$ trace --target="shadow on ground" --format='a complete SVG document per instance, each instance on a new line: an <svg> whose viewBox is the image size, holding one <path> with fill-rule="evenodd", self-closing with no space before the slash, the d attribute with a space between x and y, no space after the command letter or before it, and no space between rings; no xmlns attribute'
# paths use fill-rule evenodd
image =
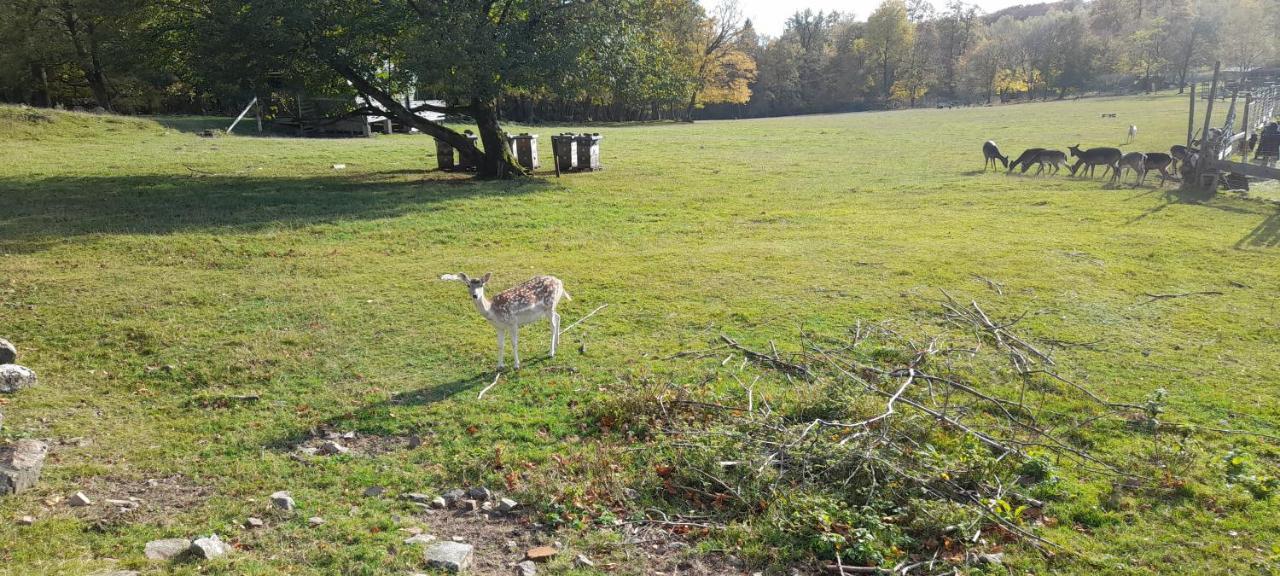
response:
<svg viewBox="0 0 1280 576"><path fill-rule="evenodd" d="M440 203L476 196L506 196L539 192L554 186L545 180L479 181L468 179L417 179L394 173L376 173L295 178L196 174L164 175L0 179L0 198L4 199L5 210L0 213L0 251L27 254L76 237L105 234L160 235L186 231L250 231L276 225L303 225L341 221L392 218L410 212L438 209Z"/></svg>

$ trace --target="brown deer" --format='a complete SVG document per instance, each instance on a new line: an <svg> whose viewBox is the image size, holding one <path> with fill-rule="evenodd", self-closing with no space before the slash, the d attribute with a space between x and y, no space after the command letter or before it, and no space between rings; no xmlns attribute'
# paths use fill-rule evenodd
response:
<svg viewBox="0 0 1280 576"><path fill-rule="evenodd" d="M986 172L988 166L997 170L996 165L997 161L1003 163L1004 167L1008 168L1008 157L1001 154L995 142L989 140L983 144L984 166L983 172Z"/></svg>
<svg viewBox="0 0 1280 576"><path fill-rule="evenodd" d="M1136 173L1135 186L1140 186L1145 178L1146 172L1146 154L1139 152L1130 152L1122 156L1115 171L1114 170L1111 182L1116 183L1122 182L1123 170L1129 169Z"/></svg>
<svg viewBox="0 0 1280 576"><path fill-rule="evenodd" d="M1185 162L1190 157L1192 150L1185 146L1181 145L1175 145L1170 148L1170 155L1173 161L1171 169L1177 172L1179 164Z"/></svg>
<svg viewBox="0 0 1280 576"><path fill-rule="evenodd" d="M1057 175L1062 167L1068 166L1067 155L1059 150L1043 150L1036 155L1034 162L1040 165L1036 173L1037 176L1044 172L1046 165L1050 166L1052 175Z"/></svg>
<svg viewBox="0 0 1280 576"><path fill-rule="evenodd" d="M1031 148L1026 150L1015 160L1008 165L1007 170L1007 174L1012 173L1012 171L1020 165L1022 165L1021 173L1026 173L1030 166L1034 162L1037 155L1045 149L1042 148Z"/></svg>
<svg viewBox="0 0 1280 576"><path fill-rule="evenodd" d="M1114 172L1119 170L1119 162L1123 154L1119 149L1106 147L1102 148L1094 148L1082 151L1078 144L1069 148L1071 156L1079 159L1070 171L1073 177L1082 166L1086 166L1091 179L1094 175L1096 166L1103 165L1107 167L1102 177L1106 177L1108 170Z"/></svg>
<svg viewBox="0 0 1280 576"><path fill-rule="evenodd" d="M1171 178L1169 170L1173 162L1173 157L1169 154L1158 152L1145 153L1145 171L1158 170L1161 175L1161 180L1160 187L1163 188L1167 180Z"/></svg>
<svg viewBox="0 0 1280 576"><path fill-rule="evenodd" d="M518 333L521 325L531 323L545 317L551 320L551 338L550 357L554 358L558 344L560 328L560 315L555 311L560 299L573 300L564 289L563 282L554 276L537 276L496 296L490 301L484 294L485 287L491 276L490 272L478 279L469 278L466 274L445 274L440 279L459 281L467 285L477 311L496 328L498 347L498 370L504 367L506 335L510 335L513 351L515 369L520 369L520 359L518 351Z"/></svg>

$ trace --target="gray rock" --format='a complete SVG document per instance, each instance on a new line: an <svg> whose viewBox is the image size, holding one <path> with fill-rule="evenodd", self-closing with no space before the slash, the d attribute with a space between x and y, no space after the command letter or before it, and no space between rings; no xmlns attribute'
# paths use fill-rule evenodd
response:
<svg viewBox="0 0 1280 576"><path fill-rule="evenodd" d="M82 492L77 492L68 499L68 504L73 507L84 507L92 504L92 500Z"/></svg>
<svg viewBox="0 0 1280 576"><path fill-rule="evenodd" d="M423 442L421 436L414 434L416 435L410 435L408 439L408 448L413 449L420 447Z"/></svg>
<svg viewBox="0 0 1280 576"><path fill-rule="evenodd" d="M498 503L497 510L504 513L513 511L515 509L520 505L517 502L511 499L507 498L501 498Z"/></svg>
<svg viewBox="0 0 1280 576"><path fill-rule="evenodd" d="M458 508L465 511L478 511L480 507L478 501L471 499L465 499L458 502Z"/></svg>
<svg viewBox="0 0 1280 576"><path fill-rule="evenodd" d="M321 517L315 516L308 519L309 525L313 526L318 526L323 525L326 521Z"/></svg>
<svg viewBox="0 0 1280 576"><path fill-rule="evenodd" d="M424 557L429 568L434 568L456 573L464 572L470 568L473 560L473 546L456 542L442 541L427 547L424 551Z"/></svg>
<svg viewBox="0 0 1280 576"><path fill-rule="evenodd" d="M442 497L436 497L430 501L430 506L433 508L440 509L447 508L448 502Z"/></svg>
<svg viewBox="0 0 1280 576"><path fill-rule="evenodd" d="M18 522L20 525L27 526L33 525L36 521L35 517L28 515L20 518Z"/></svg>
<svg viewBox="0 0 1280 576"><path fill-rule="evenodd" d="M336 455L348 453L350 449L342 445L335 441L330 440L322 443L318 448L317 453L321 455Z"/></svg>
<svg viewBox="0 0 1280 576"><path fill-rule="evenodd" d="M525 560L518 563L514 566L514 572L515 576L536 576L537 572L536 564L531 560Z"/></svg>
<svg viewBox="0 0 1280 576"><path fill-rule="evenodd" d="M36 385L37 381L36 373L28 368L14 364L0 364L0 393L14 393L24 388L28 388Z"/></svg>
<svg viewBox="0 0 1280 576"><path fill-rule="evenodd" d="M411 545L419 544L426 545L437 540L437 539L434 535L426 534L416 534L404 540L404 544Z"/></svg>
<svg viewBox="0 0 1280 576"><path fill-rule="evenodd" d="M276 508L286 511L292 511L295 507L295 503L288 491L279 491L271 494L271 501Z"/></svg>
<svg viewBox="0 0 1280 576"><path fill-rule="evenodd" d="M493 494L489 489L482 487L474 487L467 491L467 496L472 499L482 502L490 500L493 498Z"/></svg>
<svg viewBox="0 0 1280 576"><path fill-rule="evenodd" d="M463 499L467 495L462 489L454 489L448 491L441 495L441 496L445 501L447 505L452 505L459 500Z"/></svg>
<svg viewBox="0 0 1280 576"><path fill-rule="evenodd" d="M265 524L261 519L254 517L250 517L246 519L244 524L245 528L254 529L263 527Z"/></svg>
<svg viewBox="0 0 1280 576"><path fill-rule="evenodd" d="M209 537L199 538L192 542L190 549L191 553L197 558L209 560L224 556L230 552L231 548L221 540L217 534L211 534Z"/></svg>
<svg viewBox="0 0 1280 576"><path fill-rule="evenodd" d="M417 503L425 504L431 502L432 498L426 494L418 493L406 493L401 496L402 499Z"/></svg>
<svg viewBox="0 0 1280 576"><path fill-rule="evenodd" d="M582 554L578 554L575 559L574 564L577 567L581 568L585 567L587 568L594 567L595 563L591 560L586 555Z"/></svg>
<svg viewBox="0 0 1280 576"><path fill-rule="evenodd" d="M17 349L12 343L5 339L0 338L0 364L11 364L15 362L17 358Z"/></svg>
<svg viewBox="0 0 1280 576"><path fill-rule="evenodd" d="M363 493L364 497L374 497L381 496L385 491L384 487L376 486L372 486L365 489Z"/></svg>
<svg viewBox="0 0 1280 576"><path fill-rule="evenodd" d="M979 564L986 564L999 566L1003 564L1003 553L989 553L987 554L983 554L978 557Z"/></svg>
<svg viewBox="0 0 1280 576"><path fill-rule="evenodd" d="M185 553L191 548L192 544L190 540L179 538L173 539L164 539L151 541L146 544L144 550L145 557L150 560L163 561L173 560Z"/></svg>

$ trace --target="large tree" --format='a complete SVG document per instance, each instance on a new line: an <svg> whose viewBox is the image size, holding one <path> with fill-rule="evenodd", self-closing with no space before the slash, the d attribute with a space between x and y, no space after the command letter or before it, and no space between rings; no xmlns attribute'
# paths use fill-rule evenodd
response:
<svg viewBox="0 0 1280 576"><path fill-rule="evenodd" d="M580 73L582 60L628 33L632 13L644 7L638 0L453 0L446 2L423 0L324 0L302 3L289 0L205 0L184 5L193 17L187 20L208 57L227 54L242 63L245 77L264 77L273 73L317 68L348 82L355 91L378 103L398 120L447 143L477 162L481 178L508 178L524 174L506 144L497 113L499 100L511 91L554 90ZM447 102L444 106L422 105L422 109L473 118L483 147L477 147L461 133L417 114L395 96L413 88Z"/></svg>

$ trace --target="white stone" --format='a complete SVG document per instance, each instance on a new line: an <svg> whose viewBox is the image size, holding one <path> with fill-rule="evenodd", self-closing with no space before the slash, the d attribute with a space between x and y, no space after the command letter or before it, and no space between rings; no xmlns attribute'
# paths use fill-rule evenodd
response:
<svg viewBox="0 0 1280 576"><path fill-rule="evenodd" d="M176 538L174 539L164 539L151 541L146 544L144 550L145 557L150 560L165 561L174 559L186 552L191 548L191 541L183 538Z"/></svg>
<svg viewBox="0 0 1280 576"><path fill-rule="evenodd" d="M425 549L424 554L428 567L455 573L464 572L470 568L473 560L473 546L456 542L443 541L434 544Z"/></svg>

